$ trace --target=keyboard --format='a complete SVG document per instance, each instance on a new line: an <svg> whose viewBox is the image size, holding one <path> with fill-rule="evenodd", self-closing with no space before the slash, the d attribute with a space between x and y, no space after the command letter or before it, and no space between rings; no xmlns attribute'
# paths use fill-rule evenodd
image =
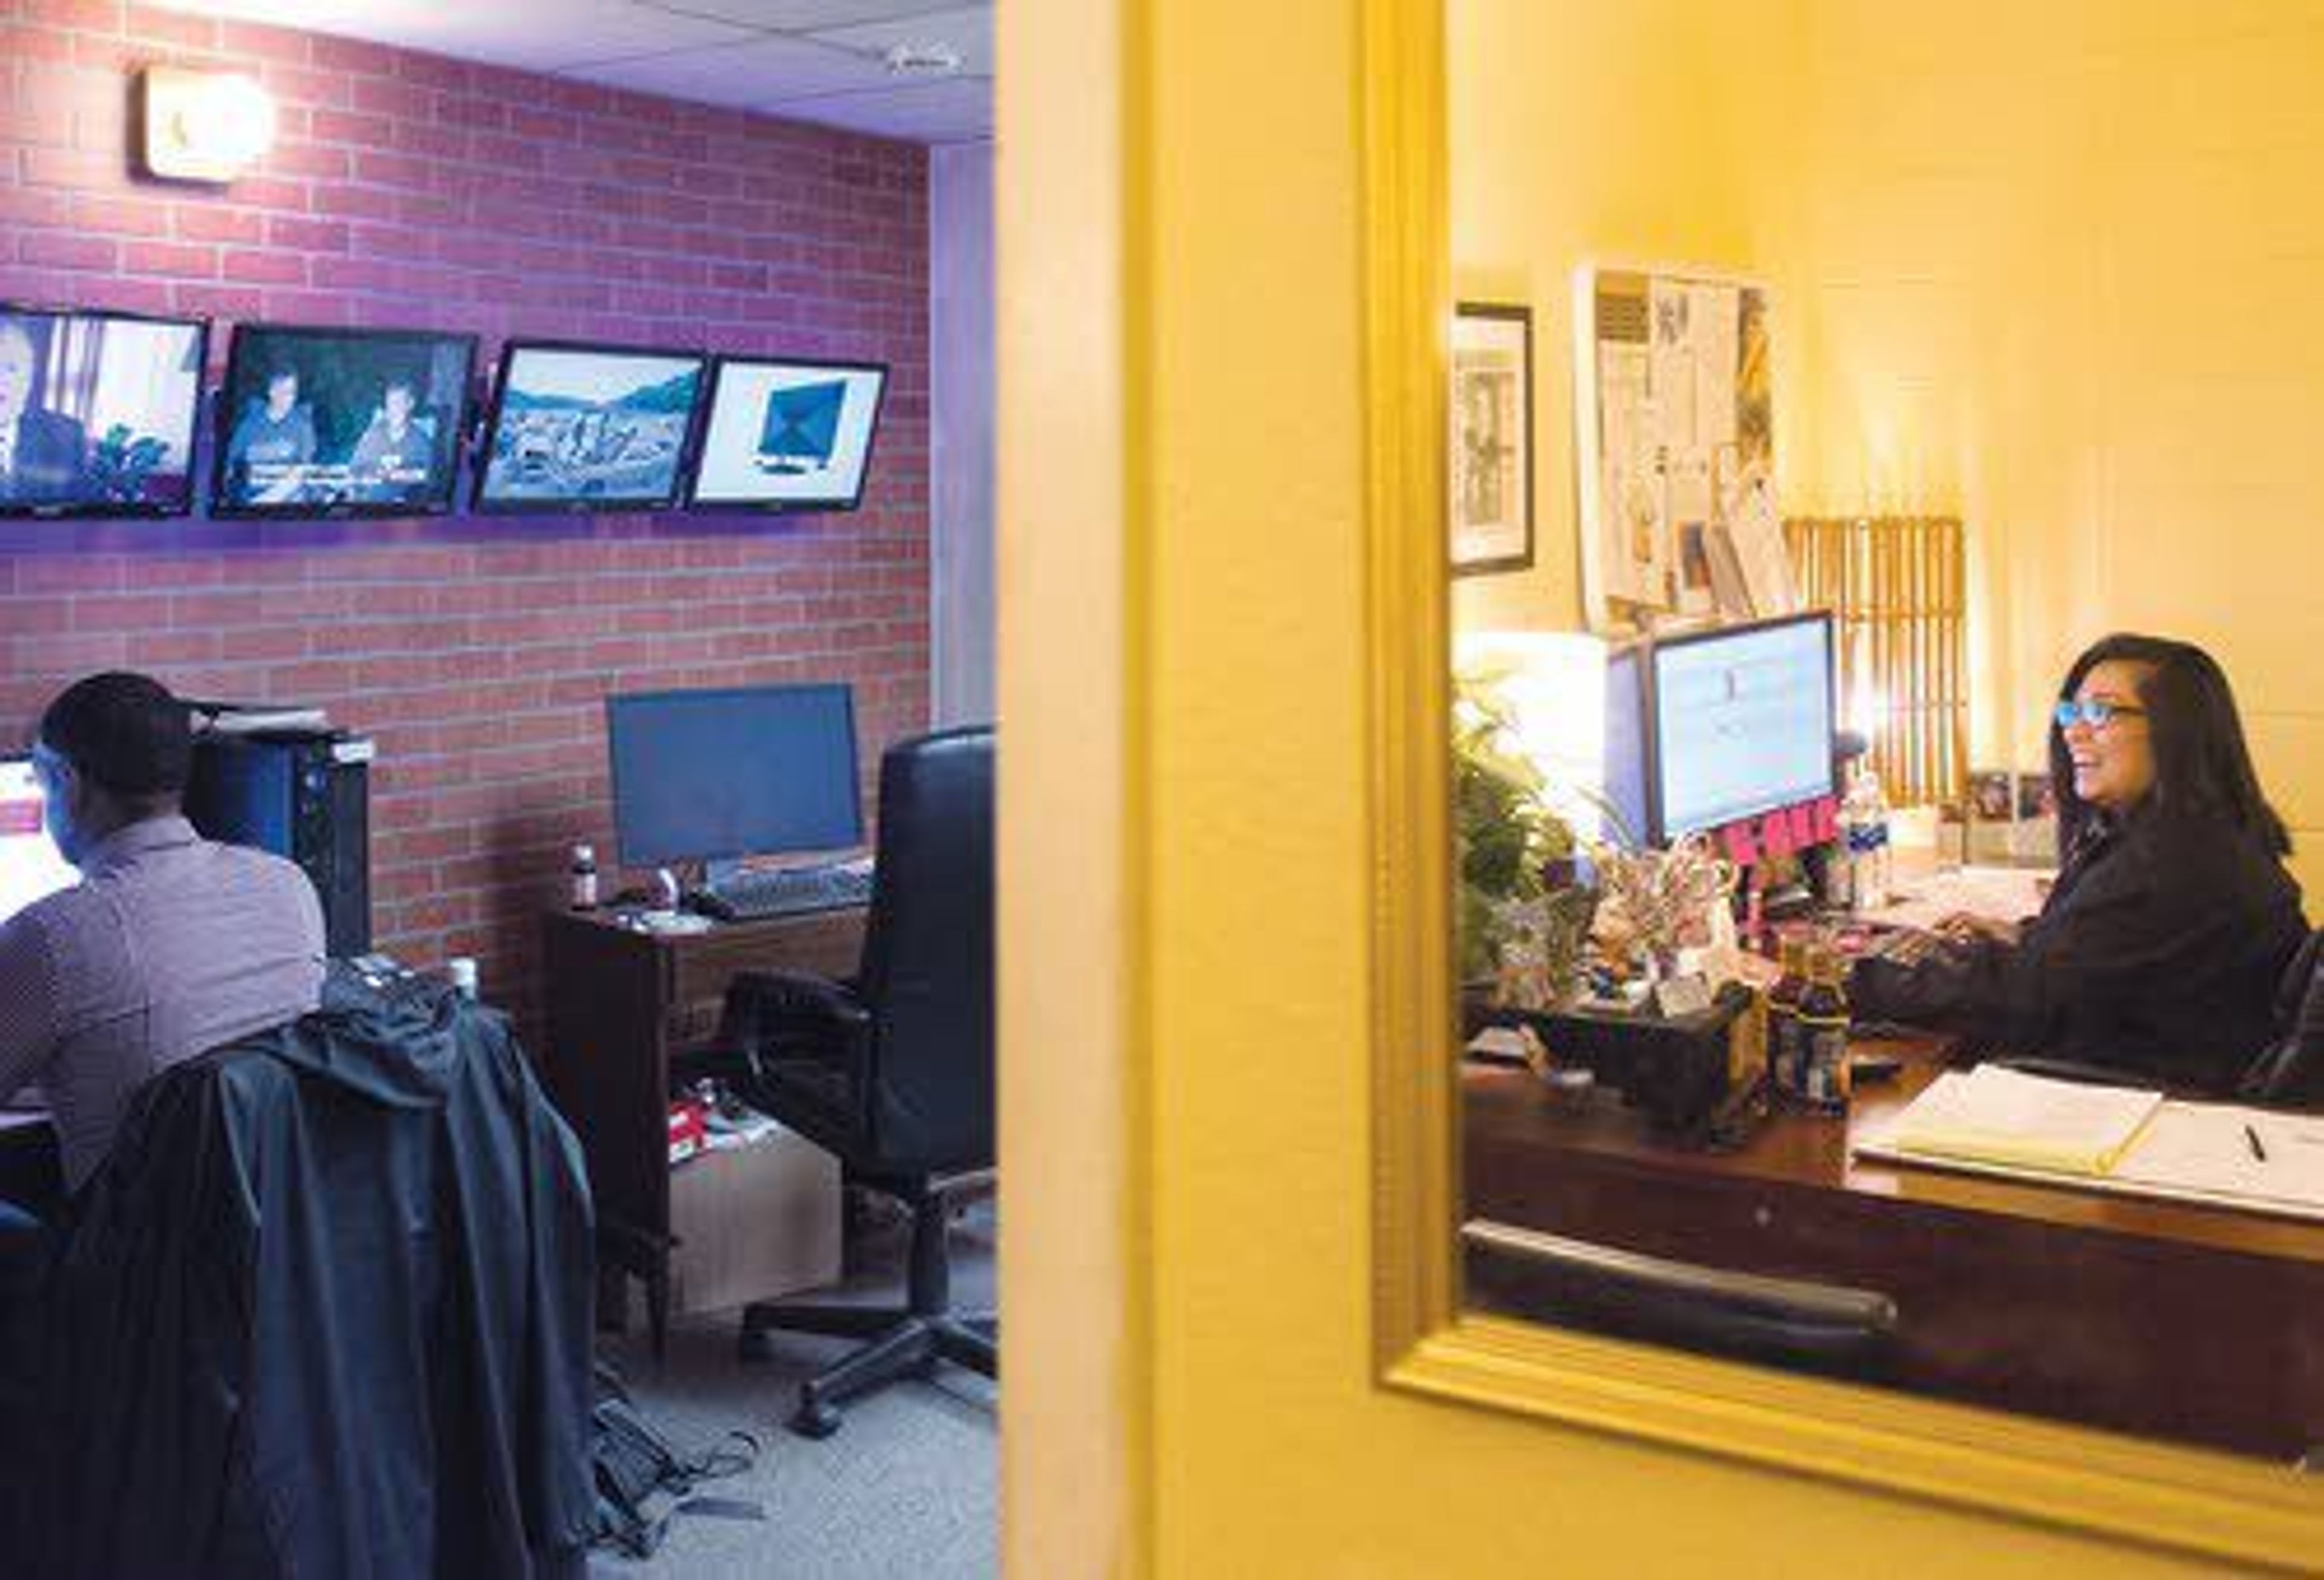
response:
<svg viewBox="0 0 2324 1580"><path fill-rule="evenodd" d="M869 860L742 870L724 877L715 887L704 889L694 897L695 907L705 914L725 921L754 920L863 905L871 899L873 868Z"/></svg>

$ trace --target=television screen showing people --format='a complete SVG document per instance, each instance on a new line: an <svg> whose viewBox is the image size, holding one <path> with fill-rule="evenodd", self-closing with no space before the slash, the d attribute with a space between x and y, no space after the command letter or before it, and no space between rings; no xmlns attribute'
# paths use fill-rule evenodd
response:
<svg viewBox="0 0 2324 1580"><path fill-rule="evenodd" d="M505 350L476 503L480 510L506 511L661 508L677 503L687 448L703 384L707 358L698 354L516 343Z"/></svg>
<svg viewBox="0 0 2324 1580"><path fill-rule="evenodd" d="M713 391L690 502L699 507L783 510L849 510L860 503L888 370L879 365L721 358L714 374Z"/></svg>
<svg viewBox="0 0 2324 1580"><path fill-rule="evenodd" d="M421 514L441 512L450 507L475 350L474 337L437 334L255 326L236 330L222 402L222 435L216 459L214 510L226 515Z"/></svg>
<svg viewBox="0 0 2324 1580"><path fill-rule="evenodd" d="M206 326L197 321L156 319L101 312L0 308L0 515L168 515L183 513L190 505L190 459L205 360Z"/></svg>

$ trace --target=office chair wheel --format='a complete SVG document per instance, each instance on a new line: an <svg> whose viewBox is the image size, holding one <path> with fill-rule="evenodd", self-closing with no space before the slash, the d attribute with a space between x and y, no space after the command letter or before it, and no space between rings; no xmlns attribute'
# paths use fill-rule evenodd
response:
<svg viewBox="0 0 2324 1580"><path fill-rule="evenodd" d="M832 1404L803 1398L798 1409L788 1421L789 1429L798 1436L814 1440L826 1439L838 1430L842 1421L839 1410Z"/></svg>

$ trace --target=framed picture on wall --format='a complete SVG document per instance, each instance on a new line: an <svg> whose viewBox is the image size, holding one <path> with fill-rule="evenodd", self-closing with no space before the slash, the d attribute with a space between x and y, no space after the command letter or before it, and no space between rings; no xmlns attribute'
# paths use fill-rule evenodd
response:
<svg viewBox="0 0 2324 1580"><path fill-rule="evenodd" d="M1515 570L1530 566L1534 557L1531 312L1523 305L1462 303L1458 306L1452 338L1449 467L1450 564L1454 575Z"/></svg>

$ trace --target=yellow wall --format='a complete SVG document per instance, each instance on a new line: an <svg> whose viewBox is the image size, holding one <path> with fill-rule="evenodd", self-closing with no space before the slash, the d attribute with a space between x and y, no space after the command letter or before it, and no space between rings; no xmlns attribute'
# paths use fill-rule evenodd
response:
<svg viewBox="0 0 2324 1580"><path fill-rule="evenodd" d="M1356 5L1327 0L1006 0L1000 14L1002 362L1003 1070L1005 1561L1011 1575L1239 1577L1804 1574L1840 1566L1928 1575L2170 1574L2171 1566L2107 1546L1500 1415L1384 1394L1371 1381L1365 696L1360 522ZM1600 62L1561 41L1583 32L1626 54L1669 42L1719 5L1655 7L1636 36L1606 27L1591 0L1508 0L1562 16L1524 89L1545 101L1590 93ZM1585 194L1594 180L1577 145L1564 170Z"/></svg>
<svg viewBox="0 0 2324 1580"><path fill-rule="evenodd" d="M1774 152L1749 170L1750 254L1775 280L1796 353L1782 369L1786 501L1802 510L1960 509L1974 545L1977 757L2039 765L2044 703L2075 650L2110 628L2149 629L2203 642L2234 680L2267 787L2303 847L2295 864L2312 896L2324 896L2324 8L2304 0L2199 5L2166 0L1973 0L1941 7L1895 0L1809 0L1798 7L1790 100L1771 107Z"/></svg>
<svg viewBox="0 0 2324 1580"><path fill-rule="evenodd" d="M1742 7L1694 5L1685 0L1627 0L1621 5L1534 4L1527 0L1453 0L1448 6L1450 200L1454 293L1459 299L1525 303L1534 311L1535 564L1531 571L1462 578L1455 583L1454 620L1462 629L1577 629L1582 622L1574 457L1572 275L1584 262L1680 262L1730 271L1746 254L1748 241L1737 142L1703 130L1720 124L1739 60L1783 62L1756 24L1743 54Z"/></svg>

